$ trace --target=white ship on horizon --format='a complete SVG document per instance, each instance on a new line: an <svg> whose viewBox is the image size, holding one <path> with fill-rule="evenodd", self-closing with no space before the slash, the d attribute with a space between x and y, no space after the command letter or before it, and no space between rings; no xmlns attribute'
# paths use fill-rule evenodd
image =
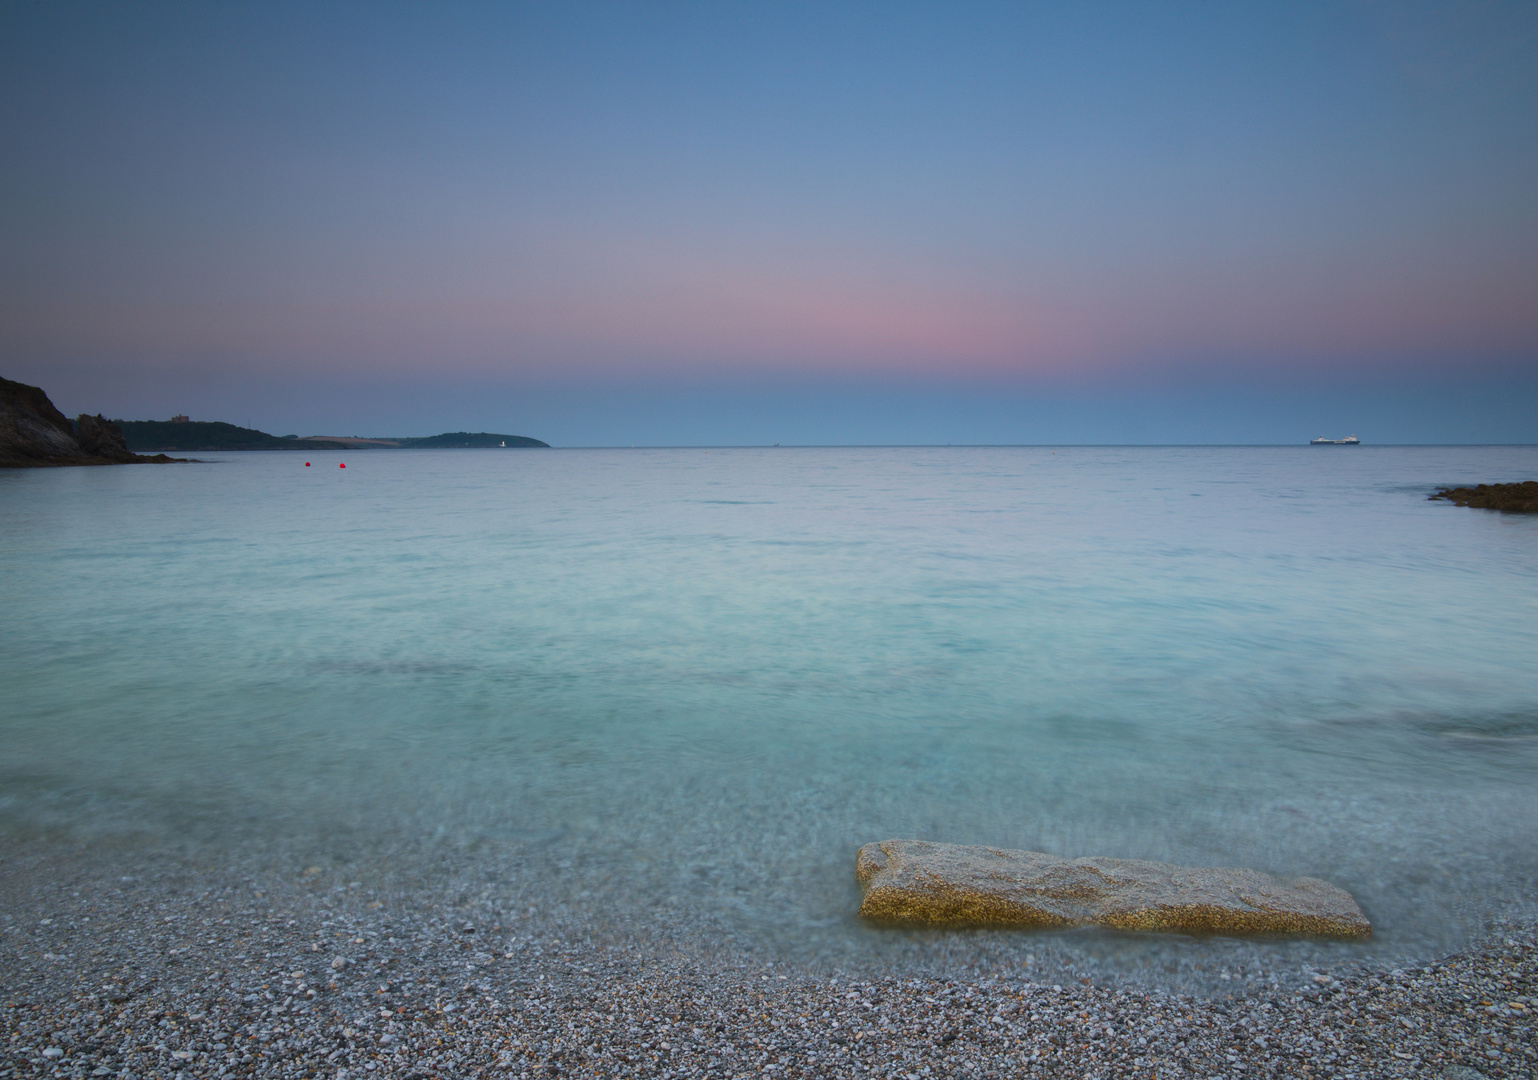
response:
<svg viewBox="0 0 1538 1080"><path fill-rule="evenodd" d="M1360 441L1358 437L1354 435L1350 435L1340 439L1330 439L1322 436L1312 439L1309 445L1360 445Z"/></svg>

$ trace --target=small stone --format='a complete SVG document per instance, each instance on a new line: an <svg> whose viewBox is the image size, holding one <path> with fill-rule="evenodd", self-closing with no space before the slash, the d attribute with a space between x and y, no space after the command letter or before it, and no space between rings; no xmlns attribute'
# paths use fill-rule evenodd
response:
<svg viewBox="0 0 1538 1080"><path fill-rule="evenodd" d="M60 1058L65 1055L63 1049L56 1046L46 1048L42 1053L45 1058Z"/></svg>

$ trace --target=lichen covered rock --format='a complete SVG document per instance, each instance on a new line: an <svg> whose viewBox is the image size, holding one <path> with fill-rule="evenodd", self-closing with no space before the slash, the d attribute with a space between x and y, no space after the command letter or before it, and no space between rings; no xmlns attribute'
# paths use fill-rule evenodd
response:
<svg viewBox="0 0 1538 1080"><path fill-rule="evenodd" d="M1302 935L1352 939L1369 937L1372 928L1353 898L1344 890L1315 878L1282 879L1255 870L1236 868L1194 868L1147 861L1107 858L1063 859L1044 853L906 840L892 840L864 845L857 854L856 875L866 892L858 914L874 921L931 926L1002 926L1047 928L1097 924L1121 930L1234 935Z"/></svg>

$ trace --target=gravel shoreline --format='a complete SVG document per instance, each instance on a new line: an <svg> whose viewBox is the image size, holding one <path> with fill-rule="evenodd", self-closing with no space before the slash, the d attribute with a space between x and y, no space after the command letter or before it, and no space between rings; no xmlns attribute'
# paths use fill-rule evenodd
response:
<svg viewBox="0 0 1538 1080"><path fill-rule="evenodd" d="M1531 1017L1538 994L1538 925L1494 925L1476 945L1440 962L1416 968L1317 972L1305 989L1277 988L1212 999L1071 980L1064 985L984 975L974 979L806 973L761 960L713 958L685 941L593 931L578 921L485 903L404 904L353 882L325 882L320 867L290 875L249 874L182 861L23 844L0 848L0 1077L401 1077L1017 1077L1530 1077L1538 1074L1538 1046Z"/></svg>

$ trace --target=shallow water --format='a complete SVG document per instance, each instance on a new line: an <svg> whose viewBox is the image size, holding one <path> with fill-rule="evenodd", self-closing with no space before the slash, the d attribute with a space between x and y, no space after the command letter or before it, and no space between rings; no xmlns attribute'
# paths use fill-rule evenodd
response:
<svg viewBox="0 0 1538 1080"><path fill-rule="evenodd" d="M206 465L0 472L0 827L14 834L284 853L428 881L448 861L602 923L648 926L795 965L960 966L1063 957L1107 975L1178 981L1176 971L1423 960L1455 948L1490 915L1533 915L1538 881L1538 518L1455 508L1424 497L1435 485L1538 477L1538 448L1303 448L1005 448L464 451L364 451L341 455L227 454ZM905 837L1314 874L1352 890L1377 928L1370 944L1236 943L1102 934L893 934L854 920L853 850L863 841Z"/></svg>

